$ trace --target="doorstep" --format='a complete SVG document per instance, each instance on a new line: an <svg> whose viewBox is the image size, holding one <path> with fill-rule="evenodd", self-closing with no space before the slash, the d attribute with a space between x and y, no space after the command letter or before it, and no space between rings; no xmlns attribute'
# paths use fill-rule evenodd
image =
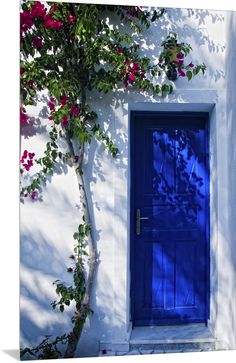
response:
<svg viewBox="0 0 236 363"><path fill-rule="evenodd" d="M138 349L138 350L144 352L153 351L163 353L171 352L204 351L215 350L215 339L209 328L204 324L189 324L191 325L173 326L156 326L134 327L132 330L130 338L130 351Z"/></svg>

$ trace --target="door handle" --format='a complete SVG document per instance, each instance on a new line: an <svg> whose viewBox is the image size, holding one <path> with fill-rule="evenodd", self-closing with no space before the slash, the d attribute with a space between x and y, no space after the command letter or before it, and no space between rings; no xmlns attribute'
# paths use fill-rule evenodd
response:
<svg viewBox="0 0 236 363"><path fill-rule="evenodd" d="M141 212L139 208L136 211L136 234L139 235L140 235L141 231L141 220L147 220L150 218L148 217L141 217Z"/></svg>

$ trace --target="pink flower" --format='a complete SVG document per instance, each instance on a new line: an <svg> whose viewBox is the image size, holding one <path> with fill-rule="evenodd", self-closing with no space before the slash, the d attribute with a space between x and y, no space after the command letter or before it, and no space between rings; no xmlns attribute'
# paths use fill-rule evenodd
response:
<svg viewBox="0 0 236 363"><path fill-rule="evenodd" d="M20 113L20 123L21 125L25 125L28 124L28 118L29 118L22 110L21 108Z"/></svg>
<svg viewBox="0 0 236 363"><path fill-rule="evenodd" d="M32 46L33 44L36 48L40 48L39 49L43 47L43 42L41 38L37 37L33 37L32 40Z"/></svg>
<svg viewBox="0 0 236 363"><path fill-rule="evenodd" d="M28 86L32 88L34 87L34 81L33 80L29 80L28 82Z"/></svg>
<svg viewBox="0 0 236 363"><path fill-rule="evenodd" d="M128 59L126 59L125 64L126 65L129 67L131 65L131 61Z"/></svg>
<svg viewBox="0 0 236 363"><path fill-rule="evenodd" d="M139 63L135 62L137 63L134 63L132 69L131 67L131 72L136 72L140 70L140 66Z"/></svg>
<svg viewBox="0 0 236 363"><path fill-rule="evenodd" d="M23 164L28 155L28 151L26 150L24 150L23 154L20 160L21 163Z"/></svg>
<svg viewBox="0 0 236 363"><path fill-rule="evenodd" d="M178 69L178 73L180 77L185 77L185 73L182 69Z"/></svg>
<svg viewBox="0 0 236 363"><path fill-rule="evenodd" d="M78 116L80 112L77 106L72 104L71 107L72 114L75 118L76 117Z"/></svg>
<svg viewBox="0 0 236 363"><path fill-rule="evenodd" d="M33 18L36 18L44 15L46 11L44 5L42 4L38 1L34 3L31 9L31 14Z"/></svg>
<svg viewBox="0 0 236 363"><path fill-rule="evenodd" d="M134 74L130 74L129 77L130 84L131 83L133 83L135 79L135 75Z"/></svg>
<svg viewBox="0 0 236 363"><path fill-rule="evenodd" d="M54 97L50 97L50 101L53 103L55 103L55 98Z"/></svg>
<svg viewBox="0 0 236 363"><path fill-rule="evenodd" d="M195 65L191 62L188 66L191 68L195 67L193 66Z"/></svg>
<svg viewBox="0 0 236 363"><path fill-rule="evenodd" d="M25 149L22 156L22 160L23 159L27 158L28 154L28 151L26 150Z"/></svg>
<svg viewBox="0 0 236 363"><path fill-rule="evenodd" d="M25 71L25 69L21 67L20 68L20 75L23 75Z"/></svg>
<svg viewBox="0 0 236 363"><path fill-rule="evenodd" d="M177 63L178 67L179 65L183 65L184 63L184 61L183 60L179 60Z"/></svg>
<svg viewBox="0 0 236 363"><path fill-rule="evenodd" d="M69 99L69 97L67 96L62 96L59 102L63 105L65 105Z"/></svg>
<svg viewBox="0 0 236 363"><path fill-rule="evenodd" d="M34 201L37 197L37 193L38 192L34 191L31 193L31 197Z"/></svg>
<svg viewBox="0 0 236 363"><path fill-rule="evenodd" d="M49 101L48 105L51 111L55 109L55 107L54 103L50 102Z"/></svg>
<svg viewBox="0 0 236 363"><path fill-rule="evenodd" d="M127 70L125 69L123 69L122 72L122 76L125 76L127 74Z"/></svg>
<svg viewBox="0 0 236 363"><path fill-rule="evenodd" d="M70 15L70 16L67 17L67 21L69 22L73 22L76 21L76 18Z"/></svg>
<svg viewBox="0 0 236 363"><path fill-rule="evenodd" d="M68 125L68 116L64 115L66 116L63 116L61 123L64 128L66 128Z"/></svg>
<svg viewBox="0 0 236 363"><path fill-rule="evenodd" d="M30 153L29 151L28 155L29 159L33 159L35 155L35 153Z"/></svg>
<svg viewBox="0 0 236 363"><path fill-rule="evenodd" d="M52 14L47 14L43 16L44 23L45 27L54 27L54 20L52 18Z"/></svg>
<svg viewBox="0 0 236 363"><path fill-rule="evenodd" d="M23 164L24 167L26 171L29 171L30 170L30 166L29 165L25 163L26 164Z"/></svg>
<svg viewBox="0 0 236 363"><path fill-rule="evenodd" d="M49 120L53 120L53 116L51 114L48 118Z"/></svg>
<svg viewBox="0 0 236 363"><path fill-rule="evenodd" d="M31 159L29 159L27 163L27 164L30 169L33 165L33 160Z"/></svg>
<svg viewBox="0 0 236 363"><path fill-rule="evenodd" d="M50 10L53 12L58 10L59 9L57 5L52 5Z"/></svg>
<svg viewBox="0 0 236 363"><path fill-rule="evenodd" d="M123 49L120 47L119 46L116 50L118 54L122 54L123 53Z"/></svg>
<svg viewBox="0 0 236 363"><path fill-rule="evenodd" d="M44 18L44 23L45 27L54 28L58 30L60 30L63 25L64 24L60 21L55 20L52 18L52 14L46 14L45 16L44 14L43 20Z"/></svg>
<svg viewBox="0 0 236 363"><path fill-rule="evenodd" d="M62 28L63 24L61 21L56 21L55 19L53 28L57 29L55 30L60 30Z"/></svg>
<svg viewBox="0 0 236 363"><path fill-rule="evenodd" d="M146 76L144 72L142 72L141 75L140 75L142 79L146 78Z"/></svg>
<svg viewBox="0 0 236 363"><path fill-rule="evenodd" d="M183 59L184 57L184 53L178 53L177 55L177 59Z"/></svg>
<svg viewBox="0 0 236 363"><path fill-rule="evenodd" d="M24 32L30 29L34 24L34 23L31 16L30 12L26 11L25 11L21 13L20 14L20 20L21 30Z"/></svg>

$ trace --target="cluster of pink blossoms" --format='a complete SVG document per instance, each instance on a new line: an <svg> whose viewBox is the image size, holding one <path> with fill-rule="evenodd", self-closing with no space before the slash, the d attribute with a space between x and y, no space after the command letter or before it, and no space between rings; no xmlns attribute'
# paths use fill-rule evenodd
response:
<svg viewBox="0 0 236 363"><path fill-rule="evenodd" d="M31 153L27 151L29 150L24 150L23 154L21 158L20 162L26 171L29 171L31 167L32 167L34 163L33 164L33 159L35 155L35 153Z"/></svg>
<svg viewBox="0 0 236 363"><path fill-rule="evenodd" d="M71 114L74 118L75 117L79 116L80 112L80 111L77 105L73 104L71 104L70 107ZM68 102L70 99L70 97L65 95L60 98L59 103L60 108L59 109L64 107ZM56 104L56 100L54 97L50 97L50 102L49 100L48 106L51 112L55 111ZM63 128L66 128L68 126L69 122L69 117L68 115L64 115L61 120L61 124ZM51 113L50 117L49 115L49 120L53 120L53 114Z"/></svg>
<svg viewBox="0 0 236 363"><path fill-rule="evenodd" d="M29 30L34 26L35 22L35 20L40 18L44 21L44 26L48 28L53 28L57 30L59 30L62 28L63 24L62 22L57 20L53 19L53 11L55 11L59 8L55 5L51 6L50 12L46 14L46 10L45 7L41 2L37 1L32 5L32 6L30 10L24 11L20 13L20 21L21 39L23 39L23 33L27 32ZM39 49L43 47L43 40L39 37L33 37L32 40L32 45Z"/></svg>
<svg viewBox="0 0 236 363"><path fill-rule="evenodd" d="M178 75L181 77L185 77L186 75L183 69L184 63L184 57L185 57L184 53L178 53L176 57L177 57L178 60L172 62L177 66L178 70ZM194 64L192 62L187 65L188 68L193 68L194 66Z"/></svg>
<svg viewBox="0 0 236 363"><path fill-rule="evenodd" d="M126 88L130 83L132 85L137 77L139 77L142 79L146 78L144 71L143 73L140 66L138 62L133 62L133 63L128 59L126 59L125 63L124 61L125 68L122 69L122 73L123 82Z"/></svg>

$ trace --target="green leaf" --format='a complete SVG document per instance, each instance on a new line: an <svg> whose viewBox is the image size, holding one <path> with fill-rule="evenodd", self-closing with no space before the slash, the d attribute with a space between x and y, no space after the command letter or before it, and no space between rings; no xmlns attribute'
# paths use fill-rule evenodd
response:
<svg viewBox="0 0 236 363"><path fill-rule="evenodd" d="M84 225L82 224L80 224L78 228L80 234L83 234L84 232Z"/></svg>
<svg viewBox="0 0 236 363"><path fill-rule="evenodd" d="M186 75L189 81L190 79L191 81L192 75L192 73L189 69L186 73Z"/></svg>
<svg viewBox="0 0 236 363"><path fill-rule="evenodd" d="M59 308L62 313L64 310L64 305L62 303Z"/></svg>

